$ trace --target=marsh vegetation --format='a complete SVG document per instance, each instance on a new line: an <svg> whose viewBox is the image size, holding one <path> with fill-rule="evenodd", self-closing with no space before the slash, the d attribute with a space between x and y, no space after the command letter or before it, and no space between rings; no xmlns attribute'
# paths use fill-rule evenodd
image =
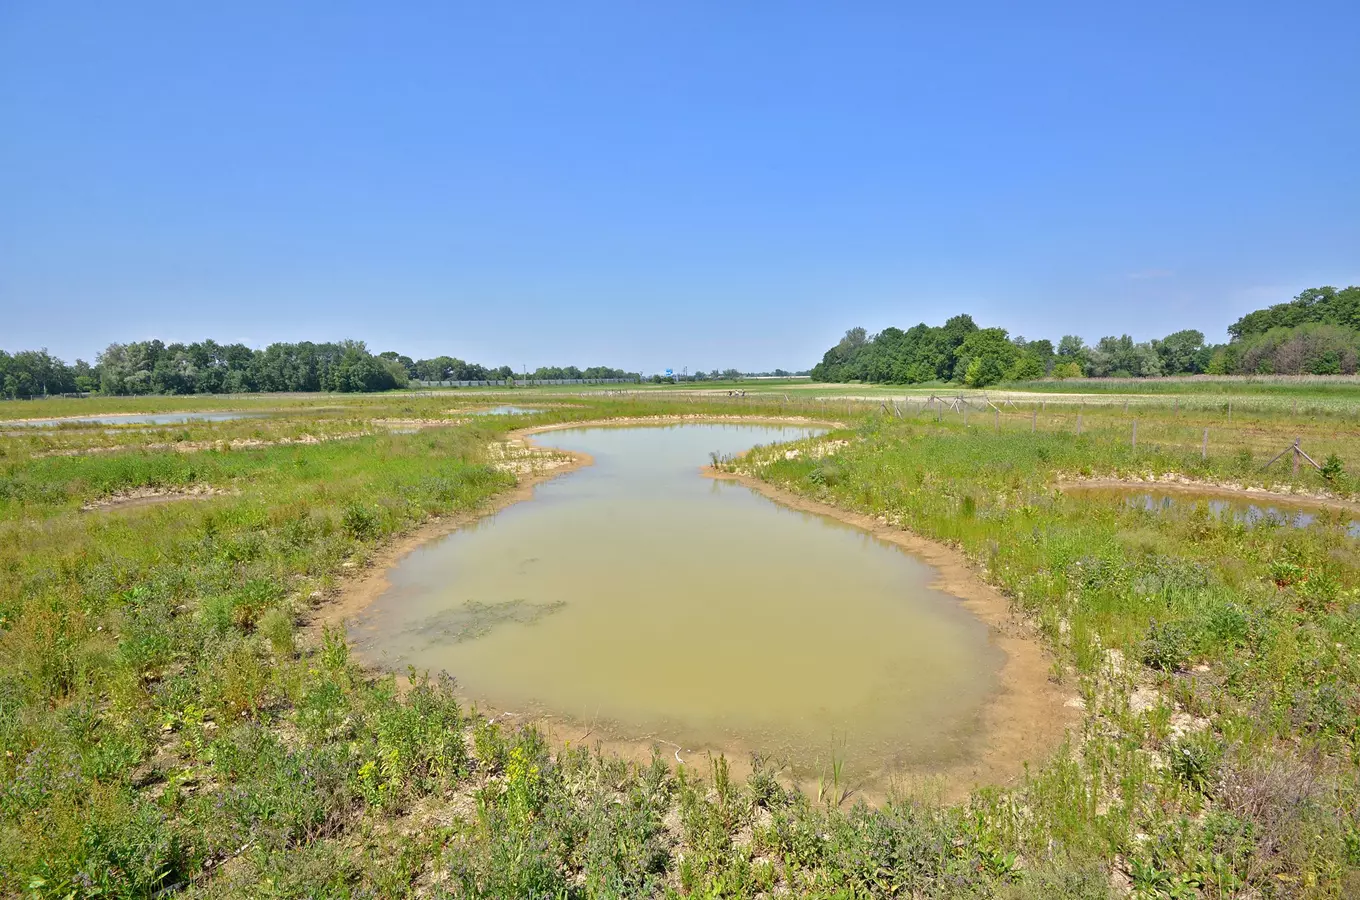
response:
<svg viewBox="0 0 1360 900"><path fill-rule="evenodd" d="M267 418L177 424L160 430L32 429L0 440L0 891L9 896L555 896L1086 897L1349 897L1360 893L1360 549L1342 521L1321 517L1308 528L1264 528L1192 506L1168 511L1065 494L1058 485L1073 478L1180 479L1354 499L1355 411L1336 399L1236 395L1230 423L1224 397L1096 407L1026 405L970 415L852 400L784 389L731 399L656 391L619 398L578 391L571 403L520 416L454 416L448 395L242 402L239 408L275 411ZM1066 743L1003 784L979 784L964 801L946 802L924 789L870 806L846 791L855 756L835 753L802 792L768 759L744 760L740 778L722 755L692 754L682 766L665 745L648 762L625 760L478 712L435 666L399 675L361 667L340 627L326 626L352 577L403 536L486 509L535 470L509 471L494 449L513 427L668 415L832 417L845 427L718 462L750 479L960 548L1052 655L1051 677L1082 706ZM81 507L128 491L213 489L210 499L99 513ZM44 401L31 416L190 410L190 401L147 399L125 407ZM1336 456L1330 472L1261 466L1296 437L1320 461ZM393 435L377 419L445 420L447 424ZM522 626L513 620L459 646L472 647ZM530 627L561 620L570 604ZM831 641L837 599L827 598Z"/></svg>

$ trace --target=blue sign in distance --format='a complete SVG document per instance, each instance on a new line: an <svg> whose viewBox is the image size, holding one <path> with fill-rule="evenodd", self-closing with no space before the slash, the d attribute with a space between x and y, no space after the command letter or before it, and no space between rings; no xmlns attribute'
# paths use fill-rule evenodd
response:
<svg viewBox="0 0 1360 900"><path fill-rule="evenodd" d="M667 368L665 371L665 375L669 377L674 375L673 374L673 369Z"/></svg>

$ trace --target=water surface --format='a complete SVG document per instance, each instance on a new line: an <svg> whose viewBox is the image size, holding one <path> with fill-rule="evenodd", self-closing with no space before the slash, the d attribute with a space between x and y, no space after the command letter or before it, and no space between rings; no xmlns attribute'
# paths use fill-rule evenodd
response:
<svg viewBox="0 0 1360 900"><path fill-rule="evenodd" d="M1191 491L1162 491L1124 487L1085 487L1065 489L1068 494L1087 497L1123 498L1128 505L1158 513L1189 510L1201 504L1216 518L1228 518L1251 528L1263 525L1296 528L1307 528L1317 524L1320 518L1330 515L1341 517L1351 537L1360 537L1360 523L1349 513L1330 512L1324 508L1309 505L1305 502L1292 503L1263 499L1254 499L1247 495Z"/></svg>
<svg viewBox="0 0 1360 900"><path fill-rule="evenodd" d="M65 425L80 426L136 424L141 425L166 425L224 421L268 416L268 412L232 412L173 413L153 414L109 414L84 417L13 421L0 420L0 428L19 427L53 427Z"/></svg>
<svg viewBox="0 0 1360 900"><path fill-rule="evenodd" d="M523 407L511 405L501 405L493 407L480 409L470 410L467 414L476 415L524 415L537 413L543 411L540 409Z"/></svg>
<svg viewBox="0 0 1360 900"><path fill-rule="evenodd" d="M702 477L710 452L733 454L754 445L808 436L808 429L721 425L667 427L575 429L539 435L538 444L592 454L595 464L537 487L533 498L409 554L391 573L391 586L352 628L360 656L400 669L444 670L455 676L467 694L499 710L547 714L591 725L602 738L670 741L688 750L760 751L806 776L827 765L834 747L858 779L903 768L948 765L968 756L1005 655L990 642L988 629L949 596L929 588L934 570L894 546L833 520L779 506L739 484Z"/></svg>

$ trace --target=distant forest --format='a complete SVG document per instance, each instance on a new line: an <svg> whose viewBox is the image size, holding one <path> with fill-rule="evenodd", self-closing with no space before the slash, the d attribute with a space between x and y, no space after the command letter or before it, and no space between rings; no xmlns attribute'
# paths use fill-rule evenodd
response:
<svg viewBox="0 0 1360 900"><path fill-rule="evenodd" d="M862 328L851 328L811 371L814 381L893 383L953 382L979 387L1006 381L1092 377L1147 377L1200 374L1355 374L1360 363L1360 285L1339 289L1329 286L1305 290L1291 301L1250 312L1228 328L1228 344L1208 344L1202 331L1182 330L1152 341L1136 342L1128 335L1103 337L1092 347L1076 335L1063 336L1055 346L1051 340L1011 337L1004 328L980 328L968 314L955 316L941 326L917 325L905 331L891 326L872 336Z"/></svg>
<svg viewBox="0 0 1360 900"><path fill-rule="evenodd" d="M254 392L379 391L407 386L410 381L505 380L517 376L509 366L490 368L446 356L417 361L393 351L372 354L360 340L331 343L274 343L260 351L241 344L220 344L211 340L187 344L153 340L111 345L98 355L93 366L81 359L71 366L43 351L0 352L0 392L9 399L88 391L114 395L168 394L204 394ZM640 375L608 367L567 367L541 367L528 376L537 379L640 379Z"/></svg>
<svg viewBox="0 0 1360 900"><path fill-rule="evenodd" d="M968 315L957 315L938 327L921 323L905 331L891 326L874 335L854 327L810 370L812 379L825 382L956 383L982 387L1004 381L1093 377L1149 377L1194 374L1355 374L1360 367L1360 285L1339 289L1327 286L1306 290L1292 300L1250 312L1228 327L1229 342L1209 345L1200 331L1182 330L1152 341L1134 342L1128 335L1102 337L1093 347L1071 334L1057 341L1011 337L1004 328L982 328ZM188 344L150 340L108 345L92 365L81 359L70 365L42 350L0 353L0 396L18 398L84 392L120 395L261 392L378 391L406 386L411 381L506 380L517 376L510 366L488 367L447 356L418 360L390 351L374 354L361 341L274 343L261 350L209 340ZM639 374L608 367L540 367L528 376L537 379L642 379ZM674 380L689 381L744 377L736 369L675 376Z"/></svg>

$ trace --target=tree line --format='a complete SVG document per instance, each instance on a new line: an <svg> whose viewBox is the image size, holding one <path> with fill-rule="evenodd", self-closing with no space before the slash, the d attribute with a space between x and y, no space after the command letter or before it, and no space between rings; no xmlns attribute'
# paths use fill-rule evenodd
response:
<svg viewBox="0 0 1360 900"><path fill-rule="evenodd" d="M1306 290L1293 300L1249 313L1229 327L1230 341L1225 344L1207 344L1203 332L1187 329L1145 342L1136 342L1128 335L1103 337L1091 347L1076 335L1064 335L1056 346L1048 339L1028 340L1022 336L1011 337L1005 328L981 328L966 314L952 317L941 326L919 324L905 331L891 326L871 336L862 328L851 328L811 371L813 380L829 382L920 383L958 383L980 387L1004 381L1090 377L1144 377L1203 374L1355 374L1360 366L1360 287L1335 288L1330 286Z"/></svg>
<svg viewBox="0 0 1360 900"><path fill-rule="evenodd" d="M492 368L446 356L416 361L394 351L372 354L362 341L274 343L259 351L242 344L222 344L209 340L187 344L152 340L109 344L92 365L79 359L71 366L43 350L8 353L0 349L0 393L11 399L70 393L95 392L114 395L165 394L206 394L252 392L356 392L379 391L408 386L409 381L502 381L516 377L509 365ZM567 367L540 367L530 377L538 379L641 378L638 374L607 367Z"/></svg>

